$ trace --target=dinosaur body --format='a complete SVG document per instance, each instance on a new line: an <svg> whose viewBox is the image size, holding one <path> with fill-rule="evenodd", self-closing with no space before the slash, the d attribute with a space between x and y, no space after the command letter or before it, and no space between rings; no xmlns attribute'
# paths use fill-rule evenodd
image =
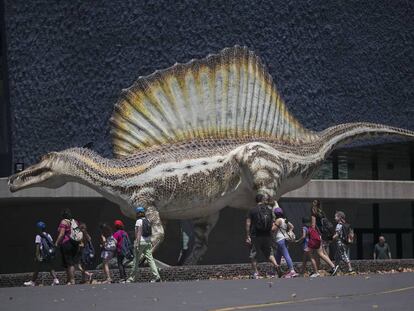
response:
<svg viewBox="0 0 414 311"><path fill-rule="evenodd" d="M338 125L317 133L305 129L290 115L276 90L271 78L257 57L245 48L235 47L201 60L194 60L184 65L180 64L146 77L140 77L132 87L123 91L111 119L115 159L106 159L85 148L75 148L48 154L37 164L9 178L10 191L14 191L33 186L43 186L56 187L68 181L76 181L90 186L121 207L122 212L129 217L134 218L133 207L140 205L146 208L147 215L153 226L153 243L155 249L165 236L161 219L193 219L195 226L195 246L186 263L196 263L207 249L208 235L217 221L219 211L226 206L246 209L251 207L258 192L268 194L276 201L285 193L303 186L311 177L334 148L351 140L382 134L414 137L414 132L382 125L366 123L353 123Z"/></svg>

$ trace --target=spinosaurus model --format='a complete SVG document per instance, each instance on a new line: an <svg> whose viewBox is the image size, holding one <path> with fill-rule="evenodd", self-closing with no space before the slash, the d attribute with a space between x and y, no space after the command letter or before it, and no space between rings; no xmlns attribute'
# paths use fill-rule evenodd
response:
<svg viewBox="0 0 414 311"><path fill-rule="evenodd" d="M111 122L115 159L107 159L86 148L74 148L46 154L38 163L9 178L9 187L12 192L31 187L47 187L56 188L71 180L91 187L110 200L118 204L125 215L134 218L134 206L144 206L153 228L152 242L155 250L164 238L163 219L194 219L194 248L187 259L187 263L196 263L206 251L208 236L218 219L219 211L226 206L247 209L254 205L254 198L257 193L264 193L277 200L285 193L300 187L307 183L333 149L349 141L381 134L414 137L414 132L384 125L367 123L350 123L334 126L320 132L315 132L305 129L288 111L269 74L256 55L244 47L236 46L199 60L192 60L185 64L176 64L169 68L138 79L130 88L123 90L114 110Z"/></svg>

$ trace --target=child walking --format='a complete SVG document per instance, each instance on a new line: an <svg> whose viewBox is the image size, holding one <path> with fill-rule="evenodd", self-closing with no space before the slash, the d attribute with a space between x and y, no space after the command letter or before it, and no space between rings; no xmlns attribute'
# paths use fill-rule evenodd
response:
<svg viewBox="0 0 414 311"><path fill-rule="evenodd" d="M83 238L79 244L79 248L80 262L78 266L79 270L81 271L82 275L81 283L92 283L92 279L93 275L92 273L87 271L87 268L91 263L94 257L94 250L92 245L91 238L87 230L87 227L85 223L79 223L79 227L83 234Z"/></svg>
<svg viewBox="0 0 414 311"><path fill-rule="evenodd" d="M110 274L109 266L109 262L114 256L116 249L116 241L113 236L112 233L113 232L111 227L107 224L102 224L101 227L101 257L103 261L103 270L106 277L106 280L102 283L111 283L112 281Z"/></svg>
<svg viewBox="0 0 414 311"><path fill-rule="evenodd" d="M336 243L335 262L338 266L342 260L348 267L348 273L352 273L353 271L349 257L348 234L350 226L346 222L345 213L341 211L337 211L335 214L335 219L337 223L333 239Z"/></svg>
<svg viewBox="0 0 414 311"><path fill-rule="evenodd" d="M302 237L295 241L300 244L303 240L303 252L304 250L302 264L300 271L299 271L301 275L305 274L306 270L306 266L308 259L310 259L313 271L313 273L310 277L315 277L319 276L317 265L315 258L314 258L312 249L308 247L309 235L309 229L311 226L311 219L308 217L303 217L302 220Z"/></svg>
<svg viewBox="0 0 414 311"><path fill-rule="evenodd" d="M52 261L55 255L55 251L52 237L45 231L46 227L46 223L40 221L36 224L37 230L37 234L35 238L35 259L34 257L35 264L35 268L32 277L31 281L24 282L24 286L35 286L39 271L49 271L53 279L52 285L58 285L59 281L54 270L52 266Z"/></svg>
<svg viewBox="0 0 414 311"><path fill-rule="evenodd" d="M125 268L126 264L125 260L129 260L129 261L133 259L133 247L131 242L127 233L124 229L124 223L120 220L115 220L114 225L116 231L113 236L117 242L117 247L116 251L117 261L120 277L120 282L125 282L127 277L126 276Z"/></svg>

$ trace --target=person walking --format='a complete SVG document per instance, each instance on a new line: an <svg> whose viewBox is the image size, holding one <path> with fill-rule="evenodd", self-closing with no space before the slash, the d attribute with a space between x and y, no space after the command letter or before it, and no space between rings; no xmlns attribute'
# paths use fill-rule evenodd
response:
<svg viewBox="0 0 414 311"><path fill-rule="evenodd" d="M335 264L338 266L342 260L348 267L348 273L352 273L353 271L350 260L348 255L349 251L348 243L348 239L350 227L346 222L345 213L341 211L337 211L335 214L335 219L337 223L335 233L332 240L336 241Z"/></svg>
<svg viewBox="0 0 414 311"><path fill-rule="evenodd" d="M324 254L329 257L330 244L331 244L335 231L335 227L332 223L326 216L321 206L321 202L316 199L312 201L311 212L311 223L313 228L317 229L321 237L321 247ZM319 258L317 258L317 264L319 268Z"/></svg>
<svg viewBox="0 0 414 311"><path fill-rule="evenodd" d="M323 223L328 221L323 211L319 200L315 200L312 202L311 213L311 226L308 230L309 238L308 242L308 246L311 250L316 252L317 256L315 259L318 269L320 265L320 259L326 262L331 268L329 272L332 276L335 275L340 265L334 265L328 255L329 243L331 242L326 240L324 241L321 234L322 228L327 226ZM320 235L318 240L317 235ZM322 230L325 231L325 229Z"/></svg>
<svg viewBox="0 0 414 311"><path fill-rule="evenodd" d="M278 265L272 252L272 231L276 230L276 227L274 223L274 215L270 206L266 205L268 200L266 196L262 194L256 194L256 201L257 205L250 210L247 216L245 225L246 233L246 242L250 249L250 256L253 272L253 278L258 279L259 277L259 273L257 267L257 251L260 250L273 266L280 278L281 274L280 265Z"/></svg>
<svg viewBox="0 0 414 311"><path fill-rule="evenodd" d="M35 237L35 255L34 262L35 262L33 275L30 281L24 282L24 286L35 286L39 271L49 271L53 278L52 285L58 285L59 281L55 272L52 265L52 261L55 256L55 250L52 237L45 231L46 227L46 223L39 221L36 225L37 231L38 231Z"/></svg>
<svg viewBox="0 0 414 311"><path fill-rule="evenodd" d="M277 207L273 210L276 218L275 222L276 228L274 232L275 236L275 241L276 245L275 249L276 253L275 257L276 263L280 266L282 256L284 257L289 270L290 271L283 276L285 278L290 278L298 276L294 269L292 260L289 253L287 245L287 239L292 232L293 232L294 226L285 218L284 213L282 208Z"/></svg>
<svg viewBox="0 0 414 311"><path fill-rule="evenodd" d="M303 217L302 220L302 237L295 241L300 244L303 240L303 256L302 265L300 271L301 275L305 274L306 270L306 266L308 259L311 261L313 272L310 277L317 277L319 276L317 264L315 258L313 254L313 250L309 247L308 248L309 236L309 231L311 227L311 219L308 217Z"/></svg>
<svg viewBox="0 0 414 311"><path fill-rule="evenodd" d="M87 268L91 263L94 257L94 250L91 237L87 231L87 227L85 223L80 223L79 226L80 229L83 234L83 238L79 244L79 254L80 258L79 262L78 267L81 272L82 276L81 283L92 283L93 273L87 271Z"/></svg>
<svg viewBox="0 0 414 311"><path fill-rule="evenodd" d="M71 285L75 284L75 268L79 263L79 244L82 238L81 232L78 226L78 223L72 216L70 209L65 209L62 213L62 219L59 225L58 230L58 236L55 242L55 246L60 248L61 255L62 259L62 266L66 269L67 279L67 285Z"/></svg>
<svg viewBox="0 0 414 311"><path fill-rule="evenodd" d="M116 250L117 244L115 239L113 236L113 231L110 225L105 223L100 226L101 230L101 234L100 238L101 242L100 247L101 245L101 256L103 263L103 271L105 275L106 280L101 283L105 284L112 283L112 279L110 273L109 264L110 260L114 257Z"/></svg>
<svg viewBox="0 0 414 311"><path fill-rule="evenodd" d="M127 233L124 229L124 223L120 220L115 220L114 225L116 231L113 235L117 243L116 255L120 278L120 282L126 282L126 276L125 267L126 263L125 260L129 260L129 261L133 259L133 248L130 241L129 237Z"/></svg>
<svg viewBox="0 0 414 311"><path fill-rule="evenodd" d="M151 238L152 232L151 225L149 221L145 216L145 209L142 207L138 207L135 209L136 213L135 236L134 245L134 255L133 266L129 276L126 282L137 282L139 265L142 256L146 259L151 271L153 277L151 282L160 282L161 279L152 254L152 247Z"/></svg>
<svg viewBox="0 0 414 311"><path fill-rule="evenodd" d="M389 246L388 243L387 244L384 236L379 236L379 239L377 244L375 244L373 256L374 260L381 259L379 260L388 259L392 259L391 255L391 251Z"/></svg>

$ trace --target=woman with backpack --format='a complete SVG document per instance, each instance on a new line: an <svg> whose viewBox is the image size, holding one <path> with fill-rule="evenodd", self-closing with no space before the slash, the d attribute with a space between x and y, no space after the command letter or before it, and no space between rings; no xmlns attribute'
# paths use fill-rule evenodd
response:
<svg viewBox="0 0 414 311"><path fill-rule="evenodd" d="M106 279L103 283L105 284L110 283L112 283L112 281L109 268L109 264L110 260L114 257L116 249L116 241L112 234L113 232L112 227L105 223L101 225L101 235L100 237L101 243L100 245L102 250L101 253L101 257L103 261L103 271L106 277Z"/></svg>
<svg viewBox="0 0 414 311"><path fill-rule="evenodd" d="M79 227L83 234L83 238L79 245L79 249L80 261L78 267L82 274L81 283L92 283L93 273L87 271L87 267L90 265L94 257L94 249L92 244L91 237L87 231L87 227L85 223L79 223Z"/></svg>
<svg viewBox="0 0 414 311"><path fill-rule="evenodd" d="M292 278L298 275L294 270L293 263L288 251L287 244L287 239L295 239L293 233L294 226L285 218L282 208L277 207L273 210L276 218L274 225L276 227L274 232L275 236L276 248L276 253L275 258L278 265L280 265L282 256L285 258L289 271L282 277L287 278Z"/></svg>
<svg viewBox="0 0 414 311"><path fill-rule="evenodd" d="M335 232L335 228L333 224L329 221L324 212L322 208L319 200L315 199L312 203L311 210L311 223L313 228L317 229L321 236L321 244L322 250L326 256L329 256L329 246L332 241L332 238ZM319 267L319 260L316 261Z"/></svg>
<svg viewBox="0 0 414 311"><path fill-rule="evenodd" d="M55 243L55 246L60 248L61 253L62 257L62 266L66 269L67 277L67 285L71 285L75 284L75 268L79 263L79 242L83 235L79 234L80 230L78 226L78 222L74 219L73 220L71 212L68 208L62 211L62 219L59 225L58 230L58 236Z"/></svg>
<svg viewBox="0 0 414 311"><path fill-rule="evenodd" d="M321 229L323 226L323 222L327 220L321 208L319 199L312 202L311 215L311 225L308 229L308 234L309 238L308 243L308 247L318 255L317 259L321 259L327 263L331 268L329 272L332 276L335 275L339 267L338 265L334 265L327 254L323 247L323 241L321 235ZM317 262L317 267L319 268L318 260Z"/></svg>
<svg viewBox="0 0 414 311"><path fill-rule="evenodd" d="M35 259L34 257L35 265L34 271L30 281L24 282L24 286L35 286L39 271L49 271L53 279L52 285L58 285L59 281L55 272L52 265L52 261L55 255L55 251L53 242L52 238L49 233L45 232L46 224L40 220L36 225L38 231L35 238Z"/></svg>

